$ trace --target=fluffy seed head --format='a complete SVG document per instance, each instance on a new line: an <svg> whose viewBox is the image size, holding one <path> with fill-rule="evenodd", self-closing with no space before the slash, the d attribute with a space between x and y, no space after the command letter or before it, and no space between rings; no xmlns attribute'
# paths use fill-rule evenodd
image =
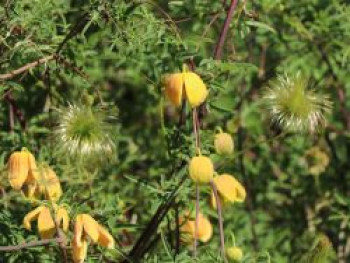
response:
<svg viewBox="0 0 350 263"><path fill-rule="evenodd" d="M287 74L283 76L279 76L264 93L264 99L271 116L273 122L277 124L286 130L291 131L306 131L313 132L325 124L325 119L324 114L330 111L332 104L328 96L315 91L314 89L309 88L309 80L298 73L290 78Z"/></svg>
<svg viewBox="0 0 350 263"><path fill-rule="evenodd" d="M82 159L90 159L90 157L94 157L101 158L111 154L116 149L112 139L112 131L113 127L109 120L114 117L109 116L105 109L98 107L94 107L87 105L70 105L65 109L58 110L59 114L59 123L55 132L59 153L68 154L72 157L79 157Z"/></svg>

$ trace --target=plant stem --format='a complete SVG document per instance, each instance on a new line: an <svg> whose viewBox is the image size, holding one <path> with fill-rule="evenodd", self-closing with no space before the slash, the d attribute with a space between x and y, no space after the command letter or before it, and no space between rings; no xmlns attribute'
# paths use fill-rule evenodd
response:
<svg viewBox="0 0 350 263"><path fill-rule="evenodd" d="M194 238L193 249L193 257L196 258L197 256L197 248L198 230L198 226L199 206L199 186L200 185L196 184L196 200L195 205L196 203L195 211L196 209L195 220ZM199 129L198 114L196 108L194 108L192 112L193 114L193 130L195 138L195 143L196 151L198 151L200 147L199 133Z"/></svg>
<svg viewBox="0 0 350 263"><path fill-rule="evenodd" d="M214 54L214 59L220 59L221 57L222 51L225 41L228 31L232 18L234 12L238 2L238 0L231 0L231 3L225 19L225 21L221 31L219 40L216 46Z"/></svg>
<svg viewBox="0 0 350 263"><path fill-rule="evenodd" d="M193 257L196 258L197 256L197 245L198 233L199 215L199 186L200 185L196 184L196 198L195 215L195 223L194 236L193 253Z"/></svg>
<svg viewBox="0 0 350 263"><path fill-rule="evenodd" d="M4 246L0 246L0 251L17 251L23 249L32 247L43 246L47 245L51 243L58 243L62 242L62 238L55 238L51 239L47 239L35 241L33 241L21 244L16 245Z"/></svg>
<svg viewBox="0 0 350 263"><path fill-rule="evenodd" d="M214 194L217 206L217 211L219 224L220 242L221 251L222 257L225 263L227 263L227 261L225 253L225 243L224 236L223 223L222 210L220 198L219 198L216 185L215 184L212 180L210 183Z"/></svg>

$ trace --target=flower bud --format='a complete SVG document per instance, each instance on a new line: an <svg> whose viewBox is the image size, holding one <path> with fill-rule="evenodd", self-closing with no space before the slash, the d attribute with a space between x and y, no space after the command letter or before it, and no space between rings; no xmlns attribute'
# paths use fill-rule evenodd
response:
<svg viewBox="0 0 350 263"><path fill-rule="evenodd" d="M242 260L243 256L243 252L242 252L241 248L237 247L238 246L234 246L226 249L226 253L228 258L229 259L234 262L240 262Z"/></svg>
<svg viewBox="0 0 350 263"><path fill-rule="evenodd" d="M230 154L232 154L234 150L234 143L232 138L230 134L221 132L215 135L215 137L214 144L216 152L221 155Z"/></svg>
<svg viewBox="0 0 350 263"><path fill-rule="evenodd" d="M204 184L205 183L209 183L211 179L212 180L214 172L214 169L213 164L210 158L203 156L198 156L192 158L189 164L189 173L192 180L196 183L200 183Z"/></svg>

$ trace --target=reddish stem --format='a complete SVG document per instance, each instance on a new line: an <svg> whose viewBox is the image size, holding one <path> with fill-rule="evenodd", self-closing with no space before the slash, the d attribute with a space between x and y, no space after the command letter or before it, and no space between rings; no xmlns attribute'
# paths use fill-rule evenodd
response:
<svg viewBox="0 0 350 263"><path fill-rule="evenodd" d="M224 26L223 26L221 31L219 40L216 46L214 54L214 59L220 59L221 57L222 51L224 44L228 31L232 18L238 2L238 0L232 0L228 11L225 19Z"/></svg>

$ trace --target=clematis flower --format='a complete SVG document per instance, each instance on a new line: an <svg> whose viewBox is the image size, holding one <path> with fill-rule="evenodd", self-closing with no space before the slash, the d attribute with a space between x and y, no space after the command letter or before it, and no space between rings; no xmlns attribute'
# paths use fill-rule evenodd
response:
<svg viewBox="0 0 350 263"><path fill-rule="evenodd" d="M230 154L232 154L234 150L234 143L232 138L230 134L226 133L225 133L221 131L221 132L215 135L214 144L216 152L221 155Z"/></svg>
<svg viewBox="0 0 350 263"><path fill-rule="evenodd" d="M213 233L213 229L211 224L209 220L201 213L199 213L198 220L198 224L197 239L204 243L207 242L211 239ZM181 227L180 226L181 240L182 242L188 244L192 244L195 236L195 220L189 220L185 221L185 219L181 218L180 217L180 221Z"/></svg>
<svg viewBox="0 0 350 263"><path fill-rule="evenodd" d="M228 174L221 174L223 175L216 176L213 180L217 188L220 200L223 205L229 202L233 203L234 202L242 202L244 201L246 197L246 193L245 189L241 183L232 176ZM212 192L211 198L211 202L213 207L216 208L216 200L214 195Z"/></svg>
<svg viewBox="0 0 350 263"><path fill-rule="evenodd" d="M178 73L171 74L165 78L165 89L166 95L173 105L177 107L181 105L183 98L187 98L188 102L192 107L196 107L203 103L207 97L208 93L206 86L201 78L196 73L190 72L184 72Z"/></svg>
<svg viewBox="0 0 350 263"><path fill-rule="evenodd" d="M90 239L93 243L97 243L102 246L110 249L114 248L115 243L113 238L107 230L100 225L90 215L86 214L79 214L76 218L74 230L74 236L72 242L72 247L73 259L75 263L80 263L84 262L87 253L88 239Z"/></svg>
<svg viewBox="0 0 350 263"><path fill-rule="evenodd" d="M28 183L26 190L24 193L29 199L39 199L43 194L46 199L54 202L58 201L62 194L62 190L59 179L54 171L48 166L44 166L44 167L37 169L35 179Z"/></svg>
<svg viewBox="0 0 350 263"><path fill-rule="evenodd" d="M20 190L25 182L29 183L33 181L35 176L36 168L37 170L35 159L33 155L24 147L21 151L17 151L11 154L8 163L8 176L10 184L15 190Z"/></svg>
<svg viewBox="0 0 350 263"><path fill-rule="evenodd" d="M203 156L196 156L191 159L189 165L189 174L191 178L194 182L203 184L205 183L209 183L212 178L213 178L214 170L213 164L210 158Z"/></svg>
<svg viewBox="0 0 350 263"><path fill-rule="evenodd" d="M43 239L48 239L53 237L56 232L56 227L49 208L43 205L38 207L26 215L23 220L23 225L27 230L31 230L31 223L33 220L37 220L37 224L40 237ZM58 227L62 227L63 231L67 232L69 225L69 216L67 210L63 207L57 207L57 205L54 205L54 210L55 218Z"/></svg>

